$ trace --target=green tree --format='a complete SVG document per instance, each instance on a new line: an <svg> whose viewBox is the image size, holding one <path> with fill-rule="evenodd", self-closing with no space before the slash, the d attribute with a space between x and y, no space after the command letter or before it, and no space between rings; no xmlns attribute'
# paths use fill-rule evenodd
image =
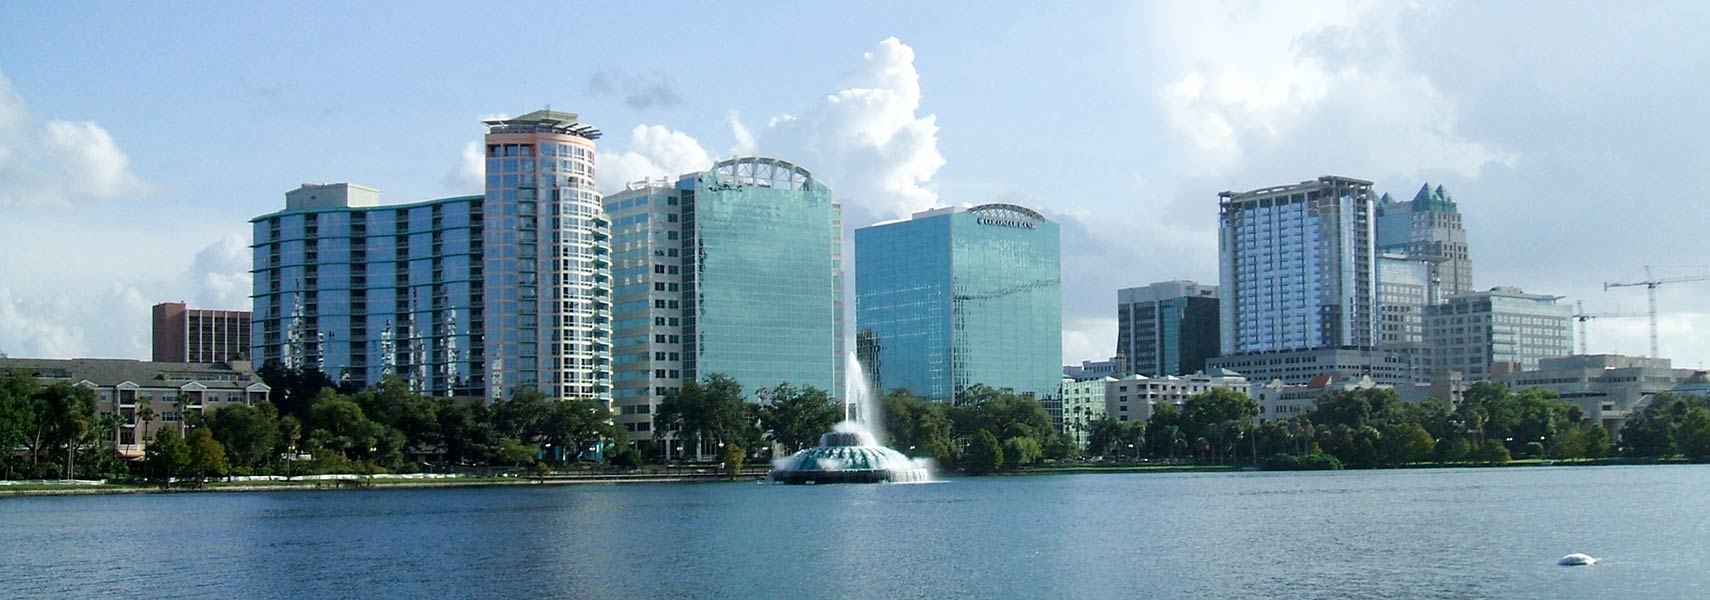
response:
<svg viewBox="0 0 1710 600"><path fill-rule="evenodd" d="M1393 465L1405 465L1429 460L1436 445L1436 441L1422 425L1412 422L1390 424L1383 432L1382 438L1388 462Z"/></svg>
<svg viewBox="0 0 1710 600"><path fill-rule="evenodd" d="M1467 461L1474 450L1467 438L1458 437L1450 438L1446 437L1438 440L1435 448L1435 452L1438 462L1449 463L1458 463Z"/></svg>
<svg viewBox="0 0 1710 600"><path fill-rule="evenodd" d="M353 398L368 419L403 434L405 447L439 448L444 442L437 413L442 405L437 399L413 392L404 380L389 375L378 384L356 394Z"/></svg>
<svg viewBox="0 0 1710 600"><path fill-rule="evenodd" d="M495 459L499 464L514 466L527 464L535 460L538 450L533 446L516 439L507 437L500 440Z"/></svg>
<svg viewBox="0 0 1710 600"><path fill-rule="evenodd" d="M887 445L912 456L933 458L942 466L953 466L956 458L953 442L956 438L955 424L950 416L950 408L947 404L926 402L918 398L906 389L896 389L886 394L882 400L886 434L889 438Z"/></svg>
<svg viewBox="0 0 1710 600"><path fill-rule="evenodd" d="M271 461L277 444L279 425L267 409L242 405L232 405L213 412L207 418L207 428L226 451L230 463L236 466L252 467L263 466Z"/></svg>
<svg viewBox="0 0 1710 600"><path fill-rule="evenodd" d="M196 479L199 486L206 478L222 476L228 471L229 467L224 448L206 427L192 429L185 439L188 449L188 462L187 469L190 476Z"/></svg>
<svg viewBox="0 0 1710 600"><path fill-rule="evenodd" d="M734 479L739 477L744 463L745 453L742 447L733 443L727 443L723 449L723 462L729 476Z"/></svg>
<svg viewBox="0 0 1710 600"><path fill-rule="evenodd" d="M1703 461L1710 458L1710 411L1701 405L1689 409L1682 419L1677 436L1680 449L1685 456L1694 461Z"/></svg>
<svg viewBox="0 0 1710 600"><path fill-rule="evenodd" d="M744 400L741 385L735 380L723 374L714 373L707 376L703 382L685 382L680 388L667 393L655 416L655 431L674 431L680 440L696 441L714 447L726 443L740 443L760 438L757 419Z"/></svg>
<svg viewBox="0 0 1710 600"><path fill-rule="evenodd" d="M177 428L164 428L145 446L145 458L152 473L161 480L164 486L169 486L171 478L181 476L187 472L191 463L190 450L185 440L178 432Z"/></svg>
<svg viewBox="0 0 1710 600"><path fill-rule="evenodd" d="M996 470L1003 462L1002 449L995 434L985 429L980 429L974 435L965 457L965 470L971 474L978 475L988 474Z"/></svg>
<svg viewBox="0 0 1710 600"><path fill-rule="evenodd" d="M552 444L562 452L566 461L574 461L585 451L602 442L614 439L618 435L609 410L602 404L594 400L582 398L573 398L551 403L539 423L539 436L547 443Z"/></svg>
<svg viewBox="0 0 1710 600"><path fill-rule="evenodd" d="M1511 460L1511 454L1504 444L1494 439L1490 439L1476 449L1471 458L1475 461L1488 464L1499 465L1505 464Z"/></svg>
<svg viewBox="0 0 1710 600"><path fill-rule="evenodd" d="M368 460L381 464L395 464L403 447L403 437L395 431L368 420L359 405L349 398L331 389L323 389L310 406L310 433L308 438L311 449L322 449L335 453L345 460Z"/></svg>
<svg viewBox="0 0 1710 600"><path fill-rule="evenodd" d="M34 399L38 392L39 386L33 377L19 371L0 372L0 466L6 479L11 479L15 469L22 466L12 450L28 443L32 431L36 429L37 416Z"/></svg>
<svg viewBox="0 0 1710 600"><path fill-rule="evenodd" d="M757 392L761 399L760 418L761 427L768 432L772 440L784 448L786 452L793 452L816 444L820 436L831 429L842 417L842 411L838 404L823 391L811 386L799 389L784 383L772 388L763 388Z"/></svg>
<svg viewBox="0 0 1710 600"><path fill-rule="evenodd" d="M74 466L76 456L94 419L95 407L93 390L61 381L48 386L40 391L41 402L38 406L43 412L40 422L45 424L50 446L63 451L65 457L63 479L74 479Z"/></svg>
<svg viewBox="0 0 1710 600"><path fill-rule="evenodd" d="M1002 444L1005 465L1012 469L1018 469L1026 465L1036 462L1042 454L1042 450L1038 442L1030 437L1019 436L1005 440Z"/></svg>

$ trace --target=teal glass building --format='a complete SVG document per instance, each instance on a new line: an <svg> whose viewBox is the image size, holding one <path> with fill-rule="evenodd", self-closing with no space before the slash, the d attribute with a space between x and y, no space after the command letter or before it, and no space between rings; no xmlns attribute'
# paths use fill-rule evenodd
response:
<svg viewBox="0 0 1710 600"><path fill-rule="evenodd" d="M843 387L843 288L841 207L832 200L831 191L802 166L774 158L746 157L717 162L710 170L684 175L675 181L640 182L605 199L606 212L612 223L614 268L614 401L618 422L638 440L651 439L651 415L665 395L688 381L719 372L738 380L753 400L758 389L785 383L798 387L813 386L841 398Z"/></svg>
<svg viewBox="0 0 1710 600"><path fill-rule="evenodd" d="M977 383L1036 398L1060 421L1061 337L1061 291L1059 227L1034 210L1007 204L989 204L967 208L941 208L914 214L911 219L865 227L855 231L857 353L876 390L906 388L918 396L935 401L951 401L960 392Z"/></svg>

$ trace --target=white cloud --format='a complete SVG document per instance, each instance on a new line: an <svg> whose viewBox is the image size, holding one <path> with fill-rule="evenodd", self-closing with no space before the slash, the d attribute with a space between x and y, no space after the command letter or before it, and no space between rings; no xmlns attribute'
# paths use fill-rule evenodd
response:
<svg viewBox="0 0 1710 600"><path fill-rule="evenodd" d="M252 264L252 254L249 248L250 241L248 236L233 233L198 252L193 261L189 273L190 283L200 289L195 298L197 308L240 310L249 310L251 305L250 297L253 278L250 272Z"/></svg>
<svg viewBox="0 0 1710 600"><path fill-rule="evenodd" d="M482 143L478 141L471 141L466 143L460 154L458 162L443 176L442 182L447 188L462 193L476 193L485 189L485 175L484 171L485 161L483 153Z"/></svg>
<svg viewBox="0 0 1710 600"><path fill-rule="evenodd" d="M610 194L622 190L628 183L651 178L674 178L682 174L704 170L712 165L712 158L696 140L685 133L669 129L662 125L644 125L636 125L632 132L628 149L620 152L599 151L596 158L597 184L602 193Z"/></svg>
<svg viewBox="0 0 1710 600"><path fill-rule="evenodd" d="M249 310L251 286L249 240L246 235L230 234L190 255L186 252L175 257L156 253L151 259L158 261L182 260L189 267L177 273L158 277L134 277L127 279L108 274L103 277L75 278L50 284L37 281L8 280L0 289L0 351L15 357L71 358L90 357L149 358L151 339L151 305L161 302L183 300L198 308Z"/></svg>
<svg viewBox="0 0 1710 600"><path fill-rule="evenodd" d="M733 115L732 124L740 149L783 158L803 164L831 187L841 203L857 205L879 218L904 216L937 205L939 198L930 181L945 161L938 149L936 115L919 115L922 97L920 76L914 65L914 49L893 37L880 42L873 50L865 53L856 69L845 76L839 87L799 114L778 115L768 120L766 127L753 133Z"/></svg>
<svg viewBox="0 0 1710 600"><path fill-rule="evenodd" d="M82 200L104 200L137 198L152 194L154 186L143 180L132 170L128 156L121 150L109 132L95 122L51 120L37 127L25 101L13 88L9 80L0 72L0 207L67 205Z"/></svg>
<svg viewBox="0 0 1710 600"><path fill-rule="evenodd" d="M1158 50L1171 80L1157 92L1172 129L1188 150L1177 170L1195 176L1305 177L1294 171L1309 163L1308 173L1340 172L1378 178L1391 177L1414 179L1443 171L1474 179L1487 166L1515 164L1518 155L1495 144L1472 139L1460 131L1457 105L1428 78L1414 71L1399 31L1430 8L1355 1L1260 3L1213 2L1159 5L1152 18Z"/></svg>
<svg viewBox="0 0 1710 600"><path fill-rule="evenodd" d="M1084 360L1104 360L1110 358L1115 352L1117 323L1115 317L1085 317L1073 318L1065 316L1063 321L1062 342L1062 364L1067 365L1077 365Z"/></svg>

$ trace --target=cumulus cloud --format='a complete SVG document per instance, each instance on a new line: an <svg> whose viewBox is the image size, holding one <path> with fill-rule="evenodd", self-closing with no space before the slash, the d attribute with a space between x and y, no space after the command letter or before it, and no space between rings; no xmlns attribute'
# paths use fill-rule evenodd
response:
<svg viewBox="0 0 1710 600"><path fill-rule="evenodd" d="M751 130L734 114L730 117L739 150L781 157L804 164L831 187L845 206L854 205L879 218L904 216L937 205L939 198L930 181L946 161L938 149L936 115L920 115L922 90L913 49L894 37L883 40L873 50L863 53L861 62L831 91L800 113L772 116L763 128Z"/></svg>
<svg viewBox="0 0 1710 600"><path fill-rule="evenodd" d="M442 183L449 189L462 193L477 193L485 190L485 159L483 151L483 144L479 141L469 141L464 146L457 161L442 178Z"/></svg>
<svg viewBox="0 0 1710 600"><path fill-rule="evenodd" d="M178 273L155 278L85 282L79 279L53 286L29 286L13 280L0 285L0 351L16 357L72 358L83 357L149 358L151 339L151 307L158 302L183 300L198 308L249 310L251 286L249 236L234 233L223 237L192 255L179 255L189 266ZM156 260L174 260L169 256L156 256Z"/></svg>
<svg viewBox="0 0 1710 600"><path fill-rule="evenodd" d="M620 96L627 107L638 110L644 110L656 107L667 108L682 104L683 98L668 75L662 71L634 72L607 69L593 73L586 87L587 93L592 97L611 96Z"/></svg>
<svg viewBox="0 0 1710 600"><path fill-rule="evenodd" d="M1179 73L1157 92L1172 129L1188 151L1176 168L1188 175L1225 175L1238 171L1247 176L1297 178L1300 164L1318 164L1312 173L1334 170L1374 177L1420 178L1431 173L1451 173L1471 179L1488 166L1515 164L1518 154L1490 142L1475 139L1460 130L1458 106L1429 78L1416 72L1401 30L1428 8L1355 1L1327 1L1279 4L1220 2L1160 5L1151 17L1165 71Z"/></svg>
<svg viewBox="0 0 1710 600"><path fill-rule="evenodd" d="M662 125L644 125L633 128L628 148L622 151L599 151L596 156L597 185L602 193L610 194L621 190L629 183L651 178L674 178L678 175L708 169L712 164L712 158L697 140L683 132L672 130Z"/></svg>
<svg viewBox="0 0 1710 600"><path fill-rule="evenodd" d="M253 279L250 269L252 265L252 254L249 248L250 240L248 236L233 233L198 252L194 257L189 273L189 282L198 289L195 299L198 308L237 310L249 310L251 305L250 297Z"/></svg>
<svg viewBox="0 0 1710 600"><path fill-rule="evenodd" d="M154 187L133 172L129 159L106 129L94 122L51 120L37 125L25 101L0 72L0 207L63 205L85 200L104 200L134 198L150 195Z"/></svg>

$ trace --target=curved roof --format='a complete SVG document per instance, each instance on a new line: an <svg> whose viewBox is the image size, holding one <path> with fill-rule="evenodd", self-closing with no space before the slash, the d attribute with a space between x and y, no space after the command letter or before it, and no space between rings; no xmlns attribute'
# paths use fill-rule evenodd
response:
<svg viewBox="0 0 1710 600"><path fill-rule="evenodd" d="M716 162L710 172L721 181L739 184L757 185L792 190L814 186L814 177L808 169L792 162L774 157L751 156L732 158Z"/></svg>
<svg viewBox="0 0 1710 600"><path fill-rule="evenodd" d="M1046 221L1045 217L1040 213L1031 209L1017 205L1001 203L992 203L970 207L967 212L993 218L1024 219L1036 221Z"/></svg>

